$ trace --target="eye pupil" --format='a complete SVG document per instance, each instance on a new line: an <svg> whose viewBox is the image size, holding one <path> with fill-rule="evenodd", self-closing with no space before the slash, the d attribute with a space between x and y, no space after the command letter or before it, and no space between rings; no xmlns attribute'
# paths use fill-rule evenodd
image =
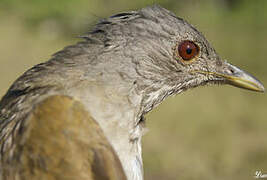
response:
<svg viewBox="0 0 267 180"><path fill-rule="evenodd" d="M186 52L189 56L192 52L192 49L188 48L187 47Z"/></svg>
<svg viewBox="0 0 267 180"><path fill-rule="evenodd" d="M179 56L185 61L188 61L192 59L196 56L197 56L199 52L199 48L194 42L187 40L185 41L183 41L179 44L178 49Z"/></svg>

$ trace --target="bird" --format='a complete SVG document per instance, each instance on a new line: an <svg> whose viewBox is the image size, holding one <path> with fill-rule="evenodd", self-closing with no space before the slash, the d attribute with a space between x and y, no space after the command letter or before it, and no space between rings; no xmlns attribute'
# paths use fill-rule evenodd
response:
<svg viewBox="0 0 267 180"><path fill-rule="evenodd" d="M80 138L70 140L71 145L66 145L67 150L73 151L72 156L78 156L88 153L96 144L106 144L114 167L122 179L137 180L143 180L143 169L141 139L146 130L145 123L145 115L169 96L179 94L193 88L210 84L226 84L249 90L261 92L265 91L263 84L253 76L221 58L204 36L195 27L165 8L158 5L153 5L134 11L122 12L101 20L87 33L81 36L81 40L75 44L68 46L56 53L47 61L37 65L28 70L15 81L0 101L0 177L4 178L5 171L12 175L12 172L19 171L16 177L23 180L23 168L13 165L19 162L23 163L22 158L31 159L31 153L20 150L26 147L31 148L32 152L38 151L38 147L46 148L52 140L55 144L64 150L64 146L60 144L61 140L53 140L58 138L68 142L65 138L55 132L51 133L43 128L58 126L60 132L66 130L75 135L75 128L81 129L86 128L81 132L87 132L85 123L78 126L67 122L79 118L74 115L70 118L63 116L57 116L57 112L63 114L60 107L68 114L72 106L64 104L80 103L81 111L87 113L83 121L89 120L96 124L90 128L99 128L100 130L92 130L88 134L88 139L94 139L101 135L100 139L84 142L87 148L79 149L79 143L74 142ZM44 171L55 179L53 172L48 171L50 164L45 162ZM31 174L32 179L38 179L29 169L27 173ZM28 131L35 132L36 136L26 135ZM61 172L66 173L66 179L72 179L71 175L67 178L68 173L61 169ZM54 158L60 158L55 155L59 152L51 152ZM65 168L63 162L59 168ZM102 168L103 173L108 169ZM108 177L101 179L113 179ZM33 123L40 120L40 123ZM92 163L89 159L87 163ZM43 136L47 137L44 141ZM68 160L67 164L71 166Z"/></svg>

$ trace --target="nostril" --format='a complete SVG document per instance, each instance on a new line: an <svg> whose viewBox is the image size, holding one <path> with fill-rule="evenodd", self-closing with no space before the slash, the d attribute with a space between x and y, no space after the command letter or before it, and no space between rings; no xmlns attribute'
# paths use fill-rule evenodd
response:
<svg viewBox="0 0 267 180"><path fill-rule="evenodd" d="M233 74L236 72L232 69L230 69L230 72Z"/></svg>

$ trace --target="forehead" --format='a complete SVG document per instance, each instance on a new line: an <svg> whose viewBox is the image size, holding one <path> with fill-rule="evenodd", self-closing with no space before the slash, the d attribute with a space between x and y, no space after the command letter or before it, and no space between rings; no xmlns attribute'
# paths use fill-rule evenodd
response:
<svg viewBox="0 0 267 180"><path fill-rule="evenodd" d="M202 33L197 30L194 26L190 24L182 18L178 17L173 13L169 11L168 10L158 6L150 6L152 7L147 7L139 11L140 16L148 21L151 21L155 23L149 23L149 25L154 26L155 31L158 30L162 30L167 32L174 37L180 39L185 39L193 41L197 41L200 43L207 43L207 42Z"/></svg>
<svg viewBox="0 0 267 180"><path fill-rule="evenodd" d="M142 17L148 21L152 21L156 23L153 25L158 27L154 27L155 31L159 30L163 32L167 32L170 36L173 41L174 42L179 44L181 42L185 40L193 41L195 43L200 47L202 56L203 55L210 56L217 56L216 52L206 39L203 34L199 31L192 25L185 20L179 17L178 17L173 13L165 9L158 6L151 6L153 7L148 7L141 10L140 13Z"/></svg>
<svg viewBox="0 0 267 180"><path fill-rule="evenodd" d="M141 43L143 48L145 46L153 46L153 44L161 43L160 49L165 48L169 49L174 46L178 43L184 40L189 40L194 42L198 44L202 50L207 51L206 55L213 51L213 49L203 35L193 26L187 22L183 19L178 17L173 13L159 6L150 6L137 11L132 11L124 13L117 14L105 20L96 26L96 32L103 31L106 33L107 37L113 40L113 42L120 41L120 43L127 40L127 44L129 45L129 42L133 42L132 44L137 48L136 43Z"/></svg>

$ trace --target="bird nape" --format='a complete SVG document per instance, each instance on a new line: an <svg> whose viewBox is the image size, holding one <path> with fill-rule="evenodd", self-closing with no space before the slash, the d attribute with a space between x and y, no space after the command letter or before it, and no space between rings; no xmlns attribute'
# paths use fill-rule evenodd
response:
<svg viewBox="0 0 267 180"><path fill-rule="evenodd" d="M165 9L158 6L151 6L140 10L121 13L102 20L88 33L82 36L82 41L67 47L53 55L49 61L37 65L28 70L14 82L0 102L0 179L60 179L74 179L79 176L83 179L125 179L125 175L113 176L117 172L125 172L128 180L143 180L143 166L141 154L141 138L144 133L144 115L158 105L167 97L201 85L212 84L229 84L238 87L255 91L264 92L264 87L256 78L222 59L199 31L184 20ZM63 106L64 102L71 104L65 96L70 97L75 102L80 102L89 116L83 119L93 123L74 124L76 121L83 122L79 113L72 114L80 111L72 106L64 108L64 113L59 107ZM98 126L102 129L96 132L82 128L94 128ZM52 97L52 102L46 100L57 94L56 102ZM88 157L80 158L90 152L90 158L86 161ZM82 167L86 167L89 171L85 171ZM52 166L58 168L55 172ZM42 105L45 100L47 106ZM65 151L61 155L58 151ZM66 117L65 113L71 115ZM51 109L47 108L51 104ZM109 153L104 153L105 149ZM76 161L71 161L67 157ZM62 101L58 100L60 96ZM70 135L74 134L75 138Z"/></svg>

